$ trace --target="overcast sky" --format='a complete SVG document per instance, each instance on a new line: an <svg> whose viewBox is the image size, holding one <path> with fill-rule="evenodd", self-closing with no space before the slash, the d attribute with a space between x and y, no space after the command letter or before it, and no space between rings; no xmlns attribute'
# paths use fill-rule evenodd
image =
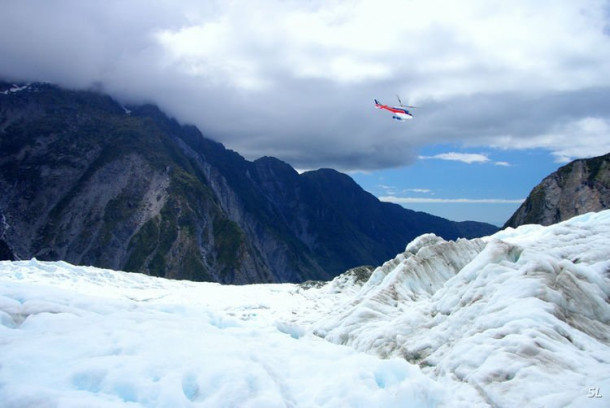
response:
<svg viewBox="0 0 610 408"><path fill-rule="evenodd" d="M610 3L602 0L549 1L431 0L269 1L142 0L3 0L0 6L0 78L16 81L42 80L77 88L99 87L126 103L154 102L181 122L195 124L207 135L252 160L265 155L275 156L302 170L329 167L356 174L359 182L374 174L378 188L389 169L404 169L412 180L413 166L444 162L490 172L517 167L520 158L512 153L545 152L546 165L539 167L540 173L572 159L595 156L610 152ZM392 120L390 114L374 109L373 98L393 105L398 93L405 103L418 106L415 119L405 124ZM521 200L534 185L518 191L489 191L490 199ZM424 187L411 188L411 195L457 200L470 197L447 197L445 192Z"/></svg>

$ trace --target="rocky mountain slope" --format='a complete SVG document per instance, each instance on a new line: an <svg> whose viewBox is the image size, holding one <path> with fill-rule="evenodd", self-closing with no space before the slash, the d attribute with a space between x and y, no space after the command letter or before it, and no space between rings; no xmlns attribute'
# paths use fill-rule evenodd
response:
<svg viewBox="0 0 610 408"><path fill-rule="evenodd" d="M515 227L526 224L550 225L589 212L595 212L610 208L610 153L596 158L576 160L562 167L547 177L537 186L533 189L526 200L507 222L503 227Z"/></svg>
<svg viewBox="0 0 610 408"><path fill-rule="evenodd" d="M126 108L107 96L96 93L64 90L48 84L19 86L0 82L0 253L6 259L35 257L42 260L64 260L72 263L141 272L157 276L228 283L289 282L330 278L352 267L365 264L377 265L404 249L405 244L422 233L432 232L447 239L487 235L497 230L492 225L478 223L457 223L382 202L363 190L349 176L327 169L300 174L278 159L267 157L252 162L206 138L193 126L182 126L151 105Z"/></svg>

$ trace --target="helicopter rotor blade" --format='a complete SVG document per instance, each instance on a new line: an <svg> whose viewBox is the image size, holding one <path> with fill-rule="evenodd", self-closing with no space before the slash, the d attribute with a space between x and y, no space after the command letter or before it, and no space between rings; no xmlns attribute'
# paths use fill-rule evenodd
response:
<svg viewBox="0 0 610 408"><path fill-rule="evenodd" d="M400 106L404 108L417 108L419 107L408 105L404 105L401 100L399 96L400 95L396 95L399 103L399 107Z"/></svg>

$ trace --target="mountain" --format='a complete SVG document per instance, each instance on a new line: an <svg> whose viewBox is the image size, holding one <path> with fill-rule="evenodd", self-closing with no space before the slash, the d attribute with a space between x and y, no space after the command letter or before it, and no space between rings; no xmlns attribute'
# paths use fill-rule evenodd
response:
<svg viewBox="0 0 610 408"><path fill-rule="evenodd" d="M0 248L5 258L53 260L131 271L172 278L229 283L282 282L328 279L352 267L365 264L377 265L402 250L407 242L425 232L432 232L447 239L488 235L496 231L495 226L479 223L457 223L380 201L360 188L349 176L326 169L299 174L285 162L269 157L249 161L218 143L206 138L193 126L182 126L152 105L124 107L109 96L93 92L67 90L48 84L13 85L5 83L0 85L0 238Z"/></svg>
<svg viewBox="0 0 610 408"><path fill-rule="evenodd" d="M543 179L541 183L534 188L524 202L505 224L503 228L529 224L550 225L568 219L577 215L604 210L610 208L610 153L605 155L593 158L576 160L560 168L555 172Z"/></svg>
<svg viewBox="0 0 610 408"><path fill-rule="evenodd" d="M610 365L610 210L581 216L549 227L530 225L506 230L482 239L446 241L430 233L417 238L400 254L371 271L363 267L343 274L330 281L301 284L219 285L214 283L168 280L132 273L34 260L0 263L0 404L4 407L217 407L465 407L607 407Z"/></svg>

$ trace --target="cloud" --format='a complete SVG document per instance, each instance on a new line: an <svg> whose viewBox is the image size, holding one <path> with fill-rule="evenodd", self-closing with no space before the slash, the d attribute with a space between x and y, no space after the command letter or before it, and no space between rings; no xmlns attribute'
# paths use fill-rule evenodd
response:
<svg viewBox="0 0 610 408"><path fill-rule="evenodd" d="M251 159L272 154L299 168L334 167L343 170L370 170L403 166L413 163L421 146L457 142L466 146L491 146L508 149L545 148L561 159L588 151L583 140L581 148L573 149L564 141L570 132L582 132L591 149L604 149L608 146L593 136L610 121L610 43L607 36L608 18L605 1L561 2L517 0L511 2L468 0L453 5L441 0L389 0L381 6L374 0L288 2L279 0L261 1L178 1L112 0L101 2L28 0L4 3L0 15L0 77L12 80L44 80L75 88L100 87L125 102L153 102L182 122L195 124L206 134ZM391 99L399 93L404 101L421 107L414 120L403 126L372 107L372 98ZM587 119L603 123L588 125Z"/></svg>
<svg viewBox="0 0 610 408"><path fill-rule="evenodd" d="M443 153L432 156L418 156L419 159L427 160L430 159L435 159L451 161L457 161L468 164L477 163L485 163L492 162L486 154L476 153L466 153L450 152L448 153ZM505 161L494 161L493 164L497 166L510 167L510 163Z"/></svg>
<svg viewBox="0 0 610 408"><path fill-rule="evenodd" d="M436 159L452 161L458 161L469 164L476 163L483 163L491 161L487 156L483 154L461 153L453 152L448 153L444 153L431 156L419 156L419 159Z"/></svg>
<svg viewBox="0 0 610 408"><path fill-rule="evenodd" d="M552 152L558 163L566 163L578 158L586 158L598 156L610 152L610 119L599 117L583 117L583 118L561 122L553 125L547 132L537 135L533 135L528 139L518 139L508 138L497 146L506 148L507 144L513 149L545 148Z"/></svg>
<svg viewBox="0 0 610 408"><path fill-rule="evenodd" d="M437 198L413 197L380 196L379 200L398 204L421 203L454 203L477 204L520 204L526 199L498 199L494 198L488 199L453 198Z"/></svg>
<svg viewBox="0 0 610 408"><path fill-rule="evenodd" d="M544 136L554 141L550 145L557 162L568 162L578 158L584 158L598 156L610 152L610 120L605 118L587 117L555 126L553 133Z"/></svg>
<svg viewBox="0 0 610 408"><path fill-rule="evenodd" d="M428 194L432 193L432 190L423 188L402 188L394 186L388 185L378 185L377 188L381 189L386 194L390 196L394 196L397 194L415 193L420 194Z"/></svg>

